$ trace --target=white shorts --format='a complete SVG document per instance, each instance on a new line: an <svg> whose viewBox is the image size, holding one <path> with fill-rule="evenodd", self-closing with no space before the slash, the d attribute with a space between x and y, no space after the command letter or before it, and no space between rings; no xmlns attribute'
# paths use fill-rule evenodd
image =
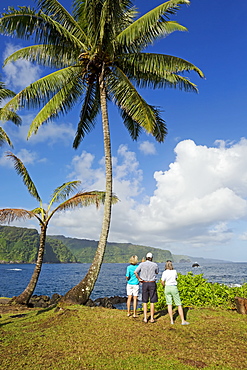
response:
<svg viewBox="0 0 247 370"><path fill-rule="evenodd" d="M139 290L139 284L134 285L130 284L127 284L127 295L129 296L133 295L134 296L138 296Z"/></svg>

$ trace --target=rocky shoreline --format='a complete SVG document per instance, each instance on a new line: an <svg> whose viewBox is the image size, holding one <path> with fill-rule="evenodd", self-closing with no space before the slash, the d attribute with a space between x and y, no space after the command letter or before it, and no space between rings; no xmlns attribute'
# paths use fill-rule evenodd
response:
<svg viewBox="0 0 247 370"><path fill-rule="evenodd" d="M54 306L58 304L62 297L63 296L56 293L50 297L46 295L33 295L30 300L28 306L30 308L48 308ZM115 297L108 297L98 298L95 300L89 299L87 303L84 305L91 307L103 307L112 309L116 309L115 305L126 303L127 299L127 297L114 296ZM0 300L0 304L8 304L9 298L3 298L1 299Z"/></svg>

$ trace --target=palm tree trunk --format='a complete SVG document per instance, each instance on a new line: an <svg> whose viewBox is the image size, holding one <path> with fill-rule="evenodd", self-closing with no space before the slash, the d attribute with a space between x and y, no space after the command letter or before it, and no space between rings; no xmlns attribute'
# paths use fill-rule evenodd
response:
<svg viewBox="0 0 247 370"><path fill-rule="evenodd" d="M107 105L106 87L104 81L104 70L103 70L99 79L100 87L101 110L102 114L102 120L104 140L106 183L106 190L104 210L101 232L97 249L94 259L86 275L83 280L65 294L61 302L65 302L77 304L84 304L88 301L98 277L103 260L109 232L111 216L112 198L112 169L111 148L109 124Z"/></svg>
<svg viewBox="0 0 247 370"><path fill-rule="evenodd" d="M46 224L42 225L41 224L40 242L37 259L34 271L28 285L25 289L18 297L13 297L11 301L11 302L19 304L28 305L29 300L32 296L37 284L41 270L42 266L44 253L45 249L45 245L47 226Z"/></svg>

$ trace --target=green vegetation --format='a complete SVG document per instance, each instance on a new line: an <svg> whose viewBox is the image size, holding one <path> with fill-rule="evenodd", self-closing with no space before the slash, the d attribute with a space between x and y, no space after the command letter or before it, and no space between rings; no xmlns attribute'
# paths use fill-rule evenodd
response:
<svg viewBox="0 0 247 370"><path fill-rule="evenodd" d="M77 262L76 258L71 252L61 241L53 239L47 237L44 258L45 259L50 262L51 260L50 256L48 256L48 252L51 251L56 256L57 260L57 262L66 263L72 263Z"/></svg>
<svg viewBox="0 0 247 370"><path fill-rule="evenodd" d="M0 261L3 263L13 262L18 263L35 263L37 256L39 244L39 235L36 229L32 229L15 227L5 226L0 226ZM66 263L77 262L76 258L71 252L61 241L47 238L44 256L44 262L54 263L58 263L62 262Z"/></svg>
<svg viewBox="0 0 247 370"><path fill-rule="evenodd" d="M39 244L39 239L38 232L33 229L21 228L4 226L0 226L0 260L8 262L11 261L32 263L36 261L37 252Z"/></svg>
<svg viewBox="0 0 247 370"><path fill-rule="evenodd" d="M0 226L0 262L32 263L36 261L37 252L39 244L39 235L36 229L21 228L10 226ZM90 240L70 238L59 235L59 236L47 236L44 258L44 262L55 263L69 263L74 262L91 263L95 254L97 248L98 242L94 240ZM155 261L159 262L163 262L169 259L174 259L170 251L144 246L135 245L128 243L107 243L104 259L104 263L127 263L131 255L138 255L139 259L145 256L148 251L151 251L155 256Z"/></svg>
<svg viewBox="0 0 247 370"><path fill-rule="evenodd" d="M212 283L208 282L203 276L203 274L194 275L190 272L186 275L178 274L178 288L182 302L184 307L207 307L231 309L235 308L234 298L237 296L247 298L247 282L240 287L230 287L224 284ZM164 291L162 284L159 281L158 286L159 301L156 305L156 309L164 309L166 306Z"/></svg>
<svg viewBox="0 0 247 370"><path fill-rule="evenodd" d="M137 255L140 259L145 256L147 252L151 251L155 256L155 262L163 262L169 259L174 259L170 251L151 247L136 245L129 243L109 243L108 241L104 257L104 263L124 263L128 262L131 255ZM50 236L50 238L54 238L60 240L63 244L67 246L76 258L78 262L86 263L91 262L95 253L97 248L98 242L94 240L90 240L71 238L65 237L60 235L58 236Z"/></svg>
<svg viewBox="0 0 247 370"><path fill-rule="evenodd" d="M59 310L39 310L4 313L0 319L0 348L2 355L0 359L1 370L41 370L45 369L60 370L117 370L141 370L145 369L168 370L192 370L196 369L213 370L238 370L247 368L246 346L247 334L247 325L246 316L238 314L234 311L204 308L190 309L187 313L187 319L190 323L188 327L181 326L178 318L171 327L166 310L156 312L156 324L143 324L142 319L142 313L135 319L126 316L126 311L100 308L91 308L77 305L65 307Z"/></svg>

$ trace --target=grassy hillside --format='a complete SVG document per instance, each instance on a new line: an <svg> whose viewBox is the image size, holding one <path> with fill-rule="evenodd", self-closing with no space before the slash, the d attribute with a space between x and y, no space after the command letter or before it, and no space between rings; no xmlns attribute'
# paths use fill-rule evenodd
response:
<svg viewBox="0 0 247 370"><path fill-rule="evenodd" d="M138 256L140 261L148 252L152 252L154 256L155 262L163 262L169 259L174 259L170 251L146 246L136 245L129 243L107 243L106 252L105 251L104 262L107 263L125 263L129 261L130 256L134 255ZM62 241L63 245L64 243L76 257L78 261L84 263L91 262L94 256L97 246L98 242L93 240L70 238L60 235L54 235L48 237Z"/></svg>

